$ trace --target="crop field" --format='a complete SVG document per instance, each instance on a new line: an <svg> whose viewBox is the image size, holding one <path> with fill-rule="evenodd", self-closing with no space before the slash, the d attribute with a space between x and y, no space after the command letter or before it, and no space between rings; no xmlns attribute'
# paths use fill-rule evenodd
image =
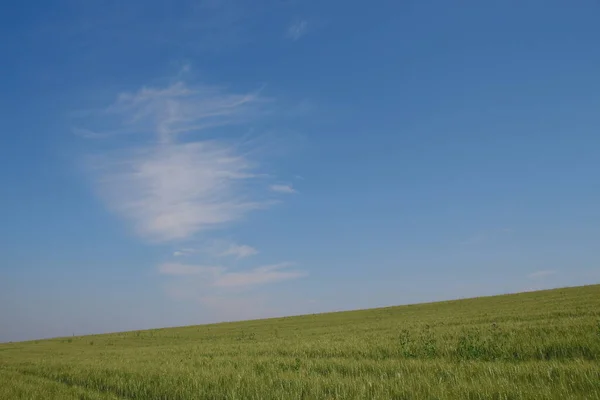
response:
<svg viewBox="0 0 600 400"><path fill-rule="evenodd" d="M438 399L600 399L600 285L407 306L220 324L0 344L0 399Z"/></svg>

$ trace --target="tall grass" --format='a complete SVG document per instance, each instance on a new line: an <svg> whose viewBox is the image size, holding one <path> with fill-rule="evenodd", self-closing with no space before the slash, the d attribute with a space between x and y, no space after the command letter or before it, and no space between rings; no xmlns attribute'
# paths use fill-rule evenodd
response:
<svg viewBox="0 0 600 400"><path fill-rule="evenodd" d="M393 399L600 399L600 285L437 303L295 317L67 338L0 345L0 399L357 399L370 398Z"/></svg>

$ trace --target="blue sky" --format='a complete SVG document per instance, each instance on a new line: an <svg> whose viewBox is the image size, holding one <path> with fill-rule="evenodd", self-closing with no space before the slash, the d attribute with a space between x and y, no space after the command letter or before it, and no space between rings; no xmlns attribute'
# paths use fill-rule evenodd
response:
<svg viewBox="0 0 600 400"><path fill-rule="evenodd" d="M0 180L3 189L0 196L0 341L137 329L400 304L599 282L600 192L600 100L599 3L591 1L453 2L437 1L265 1L213 0L89 1L15 2L0 14L2 73L0 77Z"/></svg>

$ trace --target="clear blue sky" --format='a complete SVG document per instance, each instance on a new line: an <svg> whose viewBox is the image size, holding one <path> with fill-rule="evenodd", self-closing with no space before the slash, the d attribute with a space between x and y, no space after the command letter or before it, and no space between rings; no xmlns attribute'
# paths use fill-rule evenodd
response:
<svg viewBox="0 0 600 400"><path fill-rule="evenodd" d="M600 3L593 1L450 2L446 1L244 1L238 0L116 1L37 0L7 4L0 15L0 183L0 341L158 327L418 302L600 282L600 193Z"/></svg>

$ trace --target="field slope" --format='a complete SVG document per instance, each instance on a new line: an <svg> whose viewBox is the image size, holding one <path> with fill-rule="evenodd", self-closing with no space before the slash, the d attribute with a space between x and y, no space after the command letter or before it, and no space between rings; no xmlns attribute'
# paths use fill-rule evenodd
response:
<svg viewBox="0 0 600 400"><path fill-rule="evenodd" d="M600 285L446 302L274 319L68 338L18 343L0 344L0 399L372 399L600 399Z"/></svg>

